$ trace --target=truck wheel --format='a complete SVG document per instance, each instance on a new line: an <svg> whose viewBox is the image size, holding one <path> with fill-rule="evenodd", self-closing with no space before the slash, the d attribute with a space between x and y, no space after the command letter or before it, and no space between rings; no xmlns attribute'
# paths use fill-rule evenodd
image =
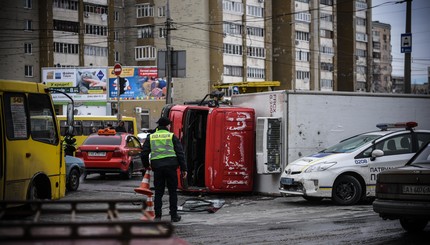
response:
<svg viewBox="0 0 430 245"><path fill-rule="evenodd" d="M409 219L401 218L400 221L402 228L408 232L419 232L423 230L427 226L428 220L416 219Z"/></svg>
<svg viewBox="0 0 430 245"><path fill-rule="evenodd" d="M312 203L320 203L322 201L323 197L319 197L307 196L303 196L304 199Z"/></svg>
<svg viewBox="0 0 430 245"><path fill-rule="evenodd" d="M66 186L68 191L76 191L78 189L79 185L79 181L80 175L77 169L72 169L69 174L68 181Z"/></svg>
<svg viewBox="0 0 430 245"><path fill-rule="evenodd" d="M359 182L355 177L347 175L343 175L338 178L335 182L333 186L332 193L332 199L336 204L341 205L353 205L357 203L361 198L362 192L362 188Z"/></svg>

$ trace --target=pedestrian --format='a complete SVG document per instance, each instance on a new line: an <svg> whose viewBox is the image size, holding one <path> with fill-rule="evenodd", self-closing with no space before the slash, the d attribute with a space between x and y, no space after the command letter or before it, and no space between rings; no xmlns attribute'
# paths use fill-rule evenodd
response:
<svg viewBox="0 0 430 245"><path fill-rule="evenodd" d="M117 124L119 125L115 128L116 132L127 132L124 126L124 121L121 121Z"/></svg>
<svg viewBox="0 0 430 245"><path fill-rule="evenodd" d="M177 170L179 165L182 178L186 178L187 174L187 167L185 163L185 159L182 146L178 138L174 134L169 131L170 120L165 117L161 117L157 122L158 126L155 132L148 135L143 145L142 156L143 164L145 168L151 168L154 173L154 185L155 193L154 202L155 220L160 220L162 216L162 198L167 184L169 196L169 205L171 220L173 222L178 222L182 219L177 213L177 205L178 201L177 194L178 181Z"/></svg>

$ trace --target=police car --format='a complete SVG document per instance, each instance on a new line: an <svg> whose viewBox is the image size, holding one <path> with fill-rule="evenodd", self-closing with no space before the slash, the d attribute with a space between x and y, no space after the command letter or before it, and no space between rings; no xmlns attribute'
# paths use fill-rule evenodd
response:
<svg viewBox="0 0 430 245"><path fill-rule="evenodd" d="M279 192L283 195L299 195L309 201L317 202L325 198L331 198L334 203L341 205L354 205L362 199L375 196L376 175L382 171L404 165L422 146L430 140L430 130L414 130L418 126L416 122L408 122L405 123L378 124L379 131L360 134L344 140L337 144L310 156L301 158L287 165L281 176ZM399 129L392 131L393 127Z"/></svg>

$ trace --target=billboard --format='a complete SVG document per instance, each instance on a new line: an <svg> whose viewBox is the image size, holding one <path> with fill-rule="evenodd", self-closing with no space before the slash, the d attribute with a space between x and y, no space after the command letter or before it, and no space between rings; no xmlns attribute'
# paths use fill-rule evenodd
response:
<svg viewBox="0 0 430 245"><path fill-rule="evenodd" d="M108 78L107 73L107 67L103 68L42 68L42 82L50 88L62 91L69 94L73 99L78 101L93 100L106 100L107 92L107 82ZM55 99L62 99L65 95L57 95L52 97Z"/></svg>
<svg viewBox="0 0 430 245"><path fill-rule="evenodd" d="M120 95L120 100L147 100L164 99L166 94L166 86L167 84L165 79L157 77L157 67L124 67L123 65L122 69L121 78L125 78L124 93ZM108 99L113 100L117 100L118 96L118 78L113 71L113 67L108 69L109 74Z"/></svg>

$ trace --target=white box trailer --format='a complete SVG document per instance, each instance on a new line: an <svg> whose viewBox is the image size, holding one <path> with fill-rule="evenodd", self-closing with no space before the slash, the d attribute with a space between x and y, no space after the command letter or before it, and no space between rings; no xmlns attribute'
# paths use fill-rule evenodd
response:
<svg viewBox="0 0 430 245"><path fill-rule="evenodd" d="M254 179L254 192L279 195L279 182L281 173L285 168L287 164L301 157L317 152L342 140L360 133L377 130L376 124L414 121L418 123L418 129L430 129L430 96L426 95L382 94L346 92L292 91L278 91L233 95L231 99L233 106L248 107L255 109L256 123L256 165L257 173Z"/></svg>

